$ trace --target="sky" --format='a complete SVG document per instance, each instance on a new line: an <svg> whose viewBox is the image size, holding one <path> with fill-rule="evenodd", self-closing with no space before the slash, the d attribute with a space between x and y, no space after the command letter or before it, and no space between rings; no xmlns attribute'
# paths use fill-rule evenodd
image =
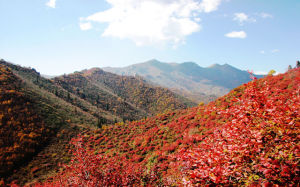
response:
<svg viewBox="0 0 300 187"><path fill-rule="evenodd" d="M0 58L24 66L34 68L43 74L50 75L58 75L95 67L122 67L155 59L164 62L194 62L205 68L216 63L221 64L226 63L243 70L251 70L257 73L266 73L272 69L283 74L287 69L288 65L294 66L300 58L300 0L0 0Z"/></svg>

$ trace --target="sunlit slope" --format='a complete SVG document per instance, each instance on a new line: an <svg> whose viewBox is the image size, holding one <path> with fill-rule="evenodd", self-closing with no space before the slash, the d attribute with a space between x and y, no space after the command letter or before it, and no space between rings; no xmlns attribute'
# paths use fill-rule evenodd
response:
<svg viewBox="0 0 300 187"><path fill-rule="evenodd" d="M76 72L72 74L62 76L54 78L55 83L59 85L73 94L87 101L98 108L101 108L115 115L120 116L125 120L136 120L148 116L178 109L183 109L196 104L176 94L165 88L152 86L153 85L148 84L142 79L138 77L126 76L121 76L106 72L98 68L94 68L89 70L85 70L81 72Z"/></svg>

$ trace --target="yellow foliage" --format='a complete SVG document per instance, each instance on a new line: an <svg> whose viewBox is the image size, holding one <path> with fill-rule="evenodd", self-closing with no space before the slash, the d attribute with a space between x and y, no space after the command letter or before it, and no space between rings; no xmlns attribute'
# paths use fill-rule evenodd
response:
<svg viewBox="0 0 300 187"><path fill-rule="evenodd" d="M272 69L272 71L271 69L268 73L268 75L273 75L277 72L276 71Z"/></svg>

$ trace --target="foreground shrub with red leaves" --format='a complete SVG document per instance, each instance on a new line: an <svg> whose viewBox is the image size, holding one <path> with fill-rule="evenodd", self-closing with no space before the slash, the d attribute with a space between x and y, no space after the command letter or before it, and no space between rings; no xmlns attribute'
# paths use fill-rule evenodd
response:
<svg viewBox="0 0 300 187"><path fill-rule="evenodd" d="M37 184L34 186L88 186L92 187L97 186L126 186L139 185L137 186L146 185L158 185L158 179L155 171L151 171L143 169L140 165L129 162L123 157L116 155L112 157L105 156L97 153L97 152L93 147L87 146L87 145L95 140L88 138L80 136L71 140L71 144L74 146L72 150L73 156L69 165L63 165L63 171L58 174L55 178L49 179L49 181L43 184Z"/></svg>
<svg viewBox="0 0 300 187"><path fill-rule="evenodd" d="M203 138L202 142L195 148L188 150L182 150L178 157L185 162L183 171L186 175L184 184L194 185L215 184L276 184L280 185L289 184L296 185L299 181L299 124L300 88L290 91L287 96L281 89L272 87L266 80L259 87L257 81L252 81L247 86L241 98L234 98L235 102L230 105L226 110L218 110L218 114L230 119L232 119L223 125L214 128L213 134ZM262 86L265 89L257 89Z"/></svg>

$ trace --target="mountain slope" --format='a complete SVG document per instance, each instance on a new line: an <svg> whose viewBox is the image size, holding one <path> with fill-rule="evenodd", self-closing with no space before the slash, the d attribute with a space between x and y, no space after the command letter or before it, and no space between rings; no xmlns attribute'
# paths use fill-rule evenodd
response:
<svg viewBox="0 0 300 187"><path fill-rule="evenodd" d="M203 101L209 101L217 96L221 96L227 93L232 89L242 84L250 81L247 71L242 71L231 66L227 64L221 65L216 64L206 68L201 67L195 63L191 62L186 62L181 64L173 63L163 63L156 60L151 60L144 63L137 64L122 68L112 68L108 67L103 69L110 72L116 73L120 75L139 75L154 83L158 84L171 89L177 93L182 94L191 98L198 102Z"/></svg>
<svg viewBox="0 0 300 187"><path fill-rule="evenodd" d="M0 183L2 177L7 181L17 180L21 183L42 176L47 179L47 173L55 171L58 167L59 162L64 163L69 162L70 156L67 149L69 140L83 130L93 129L97 122L97 118L78 107L67 102L63 99L48 91L51 87L62 95L66 94L61 88L56 86L50 81L41 77L34 69L21 67L2 60L0 62L1 71L0 78L1 76L0 98L3 104L0 104L1 128L1 149L2 147L0 162L1 162Z"/></svg>
<svg viewBox="0 0 300 187"><path fill-rule="evenodd" d="M48 174L57 171L59 163L67 163L70 159L70 155L68 151L69 144L69 140L81 131L92 131L100 127L104 124L113 124L116 122L143 118L147 116L172 110L179 108L185 108L193 103L175 94L167 89L152 86L145 83L142 79L120 76L105 72L99 69L93 69L50 79L43 78L37 71L31 68L25 68L2 60L0 61L1 71L0 103L1 131L1 145L3 149L0 156L1 171L0 172L0 184L3 177L8 181L18 180L20 184L24 184L29 181L40 180L47 178ZM28 116L23 116L24 111L28 111Z"/></svg>
<svg viewBox="0 0 300 187"><path fill-rule="evenodd" d="M101 131L86 134L73 141L74 146L79 148L74 150L74 162L59 175L63 177L62 182L56 181L51 184L61 184L93 186L93 184L110 185L143 185L147 184L154 185L266 185L274 184L281 185L296 185L299 181L299 159L300 95L299 91L300 83L300 68L275 76L269 76L259 80L252 81L233 90L228 94L207 105L199 106L191 109L181 110L138 121L112 126L104 126ZM89 173L89 177L84 179L85 173ZM81 168L79 173L73 172Z"/></svg>
<svg viewBox="0 0 300 187"><path fill-rule="evenodd" d="M53 132L51 134L51 129L45 126L44 121L36 113L31 100L24 95L21 91L21 81L8 69L0 65L0 86L1 84L0 93L0 135L1 139L0 144L0 178L5 177L11 173L13 169L18 167L26 160L30 159L43 145L49 138Z"/></svg>
<svg viewBox="0 0 300 187"><path fill-rule="evenodd" d="M71 93L80 97L95 106L103 109L123 118L125 120L134 120L139 119L148 115L152 115L162 113L173 110L178 109L186 108L195 104L175 94L167 89L153 86L148 84L142 79L126 76L121 76L106 72L98 68L94 68L92 69L54 78L55 83Z"/></svg>
<svg viewBox="0 0 300 187"><path fill-rule="evenodd" d="M44 92L58 98L69 105L68 110L75 110L71 113L82 112L91 117L88 121L81 121L81 123L88 124L94 124L100 121L107 123L113 123L117 121L139 119L151 115L165 112L169 110L184 108L195 105L196 104L164 88L152 86L139 79L133 77L121 76L106 72L98 68L61 76L50 79L43 78L34 69L21 67L1 60L1 64L11 68L18 76L34 88L37 93ZM68 120L79 122L76 117Z"/></svg>

